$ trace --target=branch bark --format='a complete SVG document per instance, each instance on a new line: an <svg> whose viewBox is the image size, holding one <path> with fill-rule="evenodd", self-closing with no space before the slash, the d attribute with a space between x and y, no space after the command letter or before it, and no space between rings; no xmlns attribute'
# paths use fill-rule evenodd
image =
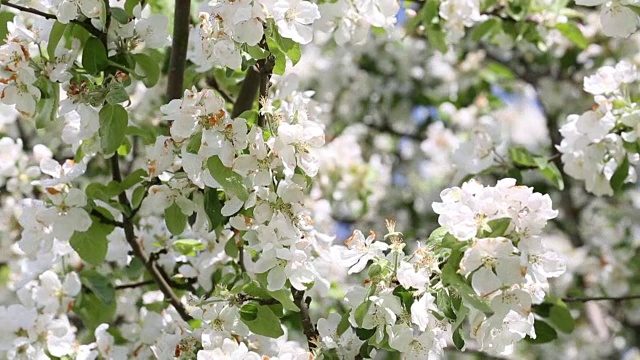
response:
<svg viewBox="0 0 640 360"><path fill-rule="evenodd" d="M144 263L146 268L149 272L160 289L179 314L183 320L188 321L192 319L179 299L169 284L169 278L166 273L162 268L156 266L156 262L149 261L149 257L145 254L141 246L136 239L132 218L123 212L122 220L125 237L133 251L135 256L139 258ZM123 181L120 171L118 155L114 154L111 158L111 168L113 180L119 183ZM119 203L127 210L131 211L131 205L125 192L121 192L118 196Z"/></svg>
<svg viewBox="0 0 640 360"><path fill-rule="evenodd" d="M11 3L7 0L2 0L1 3L2 5L39 16L48 19L52 19L57 20L56 16L52 14L43 12L36 9L31 8ZM96 37L100 39L103 34L102 32L95 28L93 26L89 21L85 21L71 20L70 23L76 24L83 27L90 33Z"/></svg>
<svg viewBox="0 0 640 360"><path fill-rule="evenodd" d="M571 298L566 298L562 299L563 302L568 303L584 303L592 301L614 301L618 302L621 301L636 300L640 299L640 295L627 295L629 296L613 297L604 296L596 297Z"/></svg>
<svg viewBox="0 0 640 360"><path fill-rule="evenodd" d="M167 102L182 97L184 86L184 75L186 63L186 59L188 44L190 20L190 0L175 0L174 26L168 75L168 80L166 94Z"/></svg>
<svg viewBox="0 0 640 360"><path fill-rule="evenodd" d="M317 330L313 324L310 318L309 311L309 305L311 301L310 297L305 297L305 292L298 290L294 288L290 288L294 299L294 303L301 309L299 313L303 327L303 331L307 339L308 346L310 350L316 348L316 343L319 336Z"/></svg>

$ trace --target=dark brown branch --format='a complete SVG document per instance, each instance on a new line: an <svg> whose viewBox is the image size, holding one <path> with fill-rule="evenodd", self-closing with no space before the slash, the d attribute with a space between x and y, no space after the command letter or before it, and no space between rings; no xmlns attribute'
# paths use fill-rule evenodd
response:
<svg viewBox="0 0 640 360"><path fill-rule="evenodd" d="M583 303L593 301L621 301L636 300L640 299L640 295L627 295L629 296L613 297L604 296L596 297L573 298L568 298L562 299L563 302L568 303Z"/></svg>
<svg viewBox="0 0 640 360"><path fill-rule="evenodd" d="M234 104L234 101L229 94L226 93L220 86L215 77L215 76L211 75L206 78L206 82L208 86L209 86L218 92L220 95L227 103Z"/></svg>
<svg viewBox="0 0 640 360"><path fill-rule="evenodd" d="M145 280L147 281L143 281L135 283L121 285L115 286L115 289L118 290L124 289L141 287L143 286L155 284L155 281L153 280Z"/></svg>
<svg viewBox="0 0 640 360"><path fill-rule="evenodd" d="M259 109L262 109L263 103L267 99L270 85L270 81L275 63L275 58L273 55L269 55L266 59L262 59L258 61L260 73L259 98ZM258 122L258 126L263 127L266 125L266 116L263 114L259 114ZM264 46L267 50L269 48L264 40Z"/></svg>
<svg viewBox="0 0 640 360"><path fill-rule="evenodd" d="M258 93L261 78L260 73L256 66L251 66L248 70L239 93L236 100L231 114L232 118L236 118L245 111L252 109Z"/></svg>
<svg viewBox="0 0 640 360"><path fill-rule="evenodd" d="M149 257L145 253L135 236L134 227L132 218L123 212L123 226L126 240L132 249L134 253L143 263L160 289L182 318L183 320L188 321L192 319L169 284L169 278L162 268L156 266L155 262L149 261ZM120 171L118 155L116 154L111 157L111 167L113 180L119 183L123 181ZM125 192L121 192L118 197L120 203L127 211L132 208Z"/></svg>
<svg viewBox="0 0 640 360"><path fill-rule="evenodd" d="M1 0L1 4L5 6L19 10L25 12L40 16L47 19L52 19L57 20L56 16L52 14L43 12L36 9L31 8L22 6L21 5L13 4L7 0ZM100 38L103 33L97 29L92 26L89 20L85 21L71 20L70 22L81 26L94 36Z"/></svg>
<svg viewBox="0 0 640 360"><path fill-rule="evenodd" d="M300 310L299 314L302 322L303 331L307 339L308 346L310 350L316 348L316 344L319 337L317 330L311 321L309 313L309 305L311 301L310 297L305 297L305 292L298 290L294 288L290 288L293 296L294 302Z"/></svg>
<svg viewBox="0 0 640 360"><path fill-rule="evenodd" d="M183 94L184 84L184 75L186 63L186 59L190 26L190 0L175 0L174 26L169 66L168 75L168 80L166 93L167 101L181 98Z"/></svg>
<svg viewBox="0 0 640 360"><path fill-rule="evenodd" d="M122 222L111 219L110 219L95 209L91 209L90 215L95 217L99 219L103 224L113 225L113 226L122 228L125 226Z"/></svg>

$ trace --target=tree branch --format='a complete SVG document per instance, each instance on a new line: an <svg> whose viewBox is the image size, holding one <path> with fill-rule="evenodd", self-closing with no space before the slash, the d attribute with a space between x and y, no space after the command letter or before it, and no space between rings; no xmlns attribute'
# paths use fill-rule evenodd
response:
<svg viewBox="0 0 640 360"><path fill-rule="evenodd" d="M303 331L307 339L308 346L310 350L316 348L317 339L320 338L316 328L312 323L309 314L309 305L311 301L310 297L305 297L305 292L296 289L292 287L291 290L294 299L294 303L301 309L299 313L303 327Z"/></svg>
<svg viewBox="0 0 640 360"><path fill-rule="evenodd" d="M275 58L273 55L269 55L266 59L262 59L258 61L260 73L259 98L259 109L262 109L262 103L267 99L270 85L270 81L275 63ZM258 126L263 127L266 125L266 116L263 114L259 114L258 122ZM264 40L264 47L268 50L268 46Z"/></svg>
<svg viewBox="0 0 640 360"><path fill-rule="evenodd" d="M183 94L184 84L184 74L186 63L186 59L188 44L190 21L190 0L175 0L175 4L174 25L172 42L168 75L168 80L166 93L167 101L175 99L181 98Z"/></svg>
<svg viewBox="0 0 640 360"><path fill-rule="evenodd" d="M20 11L29 13L40 16L47 19L52 19L57 20L57 16L52 14L43 12L36 9L31 8L22 6L21 5L13 4L7 0L1 0L1 4L8 7L16 9ZM93 26L89 21L85 21L71 20L70 23L76 24L81 26L87 30L90 33L96 37L99 38L104 34Z"/></svg>
<svg viewBox="0 0 640 360"><path fill-rule="evenodd" d="M135 288L153 284L156 282L153 280L145 280L147 281L143 281L135 283L121 285L115 286L115 289L118 290L126 289L131 288Z"/></svg>
<svg viewBox="0 0 640 360"><path fill-rule="evenodd" d="M640 299L640 295L627 295L629 296L613 297L604 296L596 297L573 298L568 298L562 299L563 302L568 303L583 303L593 301L621 301L636 300Z"/></svg>
<svg viewBox="0 0 640 360"><path fill-rule="evenodd" d="M135 236L134 228L132 218L123 212L123 226L126 240L132 249L134 253L143 263L165 296L184 320L188 321L192 319L169 284L169 278L162 268L156 266L155 262L150 261ZM111 167L113 180L119 183L123 181L120 171L118 155L114 154L111 158ZM131 205L127 197L126 192L121 192L118 196L120 204L127 210L131 211Z"/></svg>
<svg viewBox="0 0 640 360"><path fill-rule="evenodd" d="M252 66L247 71L247 73L234 105L231 116L232 118L236 118L245 111L252 109L255 100L258 93L261 78L260 73L256 66Z"/></svg>
<svg viewBox="0 0 640 360"><path fill-rule="evenodd" d="M122 222L110 219L95 209L91 209L90 215L95 217L99 219L103 224L113 225L113 226L122 228L125 226Z"/></svg>

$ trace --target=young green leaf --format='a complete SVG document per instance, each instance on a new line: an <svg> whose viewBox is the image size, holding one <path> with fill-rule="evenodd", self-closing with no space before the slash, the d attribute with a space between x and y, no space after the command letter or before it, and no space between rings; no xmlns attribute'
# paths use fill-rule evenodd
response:
<svg viewBox="0 0 640 360"><path fill-rule="evenodd" d="M107 51L100 39L94 37L90 37L86 42L84 46L82 57L82 65L85 70L89 73L93 75L97 74L108 66L108 60Z"/></svg>
<svg viewBox="0 0 640 360"><path fill-rule="evenodd" d="M242 176L235 172L230 168L225 167L217 156L213 156L207 160L207 166L212 176L224 189L229 191L236 195L240 200L245 201L248 199L249 194L243 180L244 180Z"/></svg>
<svg viewBox="0 0 640 360"><path fill-rule="evenodd" d="M255 308L255 318L253 318L253 311L244 315L243 310L248 306L253 304L245 304L241 309L241 319L253 333L273 338L277 338L285 334L281 327L281 321L268 306L262 305L253 305Z"/></svg>
<svg viewBox="0 0 640 360"><path fill-rule="evenodd" d="M93 222L87 231L83 232L74 232L70 240L70 244L75 251L77 252L81 259L90 264L98 266L103 263L107 253L108 247L108 243L107 236L114 230L114 226L102 223L99 219L93 218Z"/></svg>
<svg viewBox="0 0 640 360"><path fill-rule="evenodd" d="M99 134L101 138L101 147L104 154L111 154L115 153L124 140L128 123L128 113L121 105L115 104L105 104L99 113L99 119L100 123Z"/></svg>
<svg viewBox="0 0 640 360"><path fill-rule="evenodd" d="M186 228L187 222L187 217L175 202L164 211L164 216L167 227L171 233L175 236L182 234Z"/></svg>

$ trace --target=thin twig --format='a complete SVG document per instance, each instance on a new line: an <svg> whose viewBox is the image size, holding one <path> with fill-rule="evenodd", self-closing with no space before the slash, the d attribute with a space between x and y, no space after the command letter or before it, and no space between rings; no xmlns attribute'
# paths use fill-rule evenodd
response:
<svg viewBox="0 0 640 360"><path fill-rule="evenodd" d="M583 303L591 301L622 301L635 300L640 299L640 295L627 295L629 296L613 297L604 296L596 297L573 298L568 298L562 299L563 302L568 303L576 302Z"/></svg>
<svg viewBox="0 0 640 360"><path fill-rule="evenodd" d="M113 225L113 226L123 228L124 226L123 222L118 221L116 220L110 219L95 209L91 209L90 215L96 217L100 222L104 224Z"/></svg>
<svg viewBox="0 0 640 360"><path fill-rule="evenodd" d="M262 109L263 103L267 98L270 85L270 81L275 63L275 58L273 55L269 55L266 59L262 59L258 61L259 68L260 74L259 97L258 108ZM258 119L258 127L266 127L266 118L265 114L260 113ZM263 45L262 45L265 50L268 50L268 46L265 39L263 39Z"/></svg>
<svg viewBox="0 0 640 360"><path fill-rule="evenodd" d="M1 0L1 4L5 6L19 10L25 12L40 16L47 19L52 19L57 20L56 15L51 14L40 11L36 9L31 8L11 3L7 0ZM85 21L71 20L70 22L81 26L94 36L99 38L104 34L97 29L93 27L89 21Z"/></svg>
<svg viewBox="0 0 640 360"><path fill-rule="evenodd" d="M143 263L165 296L184 320L188 321L192 319L179 299L169 284L169 278L162 268L156 266L155 262L149 260L141 246L136 239L134 229L132 218L123 211L123 226L126 240L132 249L134 253ZM112 179L118 183L122 182L122 177L120 172L118 155L114 154L111 158ZM125 192L121 192L118 196L120 204L126 209L130 210L131 206L128 198Z"/></svg>
<svg viewBox="0 0 640 360"><path fill-rule="evenodd" d="M166 93L167 101L181 98L183 94L184 82L184 75L186 63L186 59L190 26L190 0L175 0L174 26L169 66L167 88Z"/></svg>
<svg viewBox="0 0 640 360"><path fill-rule="evenodd" d="M147 281L143 281L135 283L121 285L115 286L115 289L118 290L124 289L141 287L143 286L155 284L155 281L153 280L145 280Z"/></svg>
<svg viewBox="0 0 640 360"><path fill-rule="evenodd" d="M227 103L234 104L235 101L231 98L231 96L224 91L220 86L215 77L215 76L211 75L206 78L206 82L208 86L209 86L218 92L220 95Z"/></svg>
<svg viewBox="0 0 640 360"><path fill-rule="evenodd" d="M310 318L309 311L309 305L311 300L310 296L305 298L305 292L296 289L292 287L291 290L294 299L294 303L297 305L300 310L299 314L302 322L303 331L307 339L308 346L310 350L316 348L317 339L320 337L317 331Z"/></svg>

